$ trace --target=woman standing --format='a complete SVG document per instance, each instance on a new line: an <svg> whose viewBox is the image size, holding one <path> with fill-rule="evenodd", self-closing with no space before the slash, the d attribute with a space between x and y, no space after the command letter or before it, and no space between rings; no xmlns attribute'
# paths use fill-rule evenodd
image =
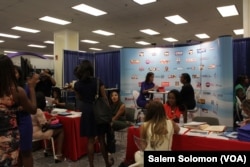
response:
<svg viewBox="0 0 250 167"><path fill-rule="evenodd" d="M33 167L32 147L32 134L33 132L32 127L32 123L30 113L23 111L22 112L18 112L17 115L18 127L20 135L20 141L19 146L20 144L20 148L19 163L18 161L19 166L32 167ZM17 81L18 86L19 86L25 89L27 96L29 93L28 87L25 83L23 74L20 67L16 66L14 66L15 68L15 74Z"/></svg>
<svg viewBox="0 0 250 167"><path fill-rule="evenodd" d="M19 146L19 132L17 128L17 123L16 116L17 112L23 112L18 110L21 108L27 112L34 114L36 113L36 107L35 86L38 80L38 75L33 75L31 79L28 79L28 84L30 92L30 101L28 98L23 88L22 88L17 85L14 66L12 62L8 57L4 55L0 55L0 64L1 68L0 73L0 120L0 166L4 166L6 167L13 166L17 165L18 152Z"/></svg>
<svg viewBox="0 0 250 167"><path fill-rule="evenodd" d="M153 95L148 92L151 91L152 91L157 89L157 85L156 87L153 81L154 81L154 73L150 72L146 75L145 81L141 83L141 88L139 97L137 99L137 104L138 106L143 108L147 108L149 101L153 99Z"/></svg>
<svg viewBox="0 0 250 167"><path fill-rule="evenodd" d="M94 145L95 139L94 141L95 136L98 136L98 141L99 139L102 154L105 161L105 166L109 167L113 165L108 159L108 154L106 149L105 136L105 135L108 131L110 127L110 125L108 124L96 125L95 120L93 108L93 102L95 101L95 97L97 93L97 86L99 87L99 92L100 96L107 98L106 95L103 83L101 82L100 81L98 86L97 83L97 79L93 77L94 73L94 70L92 65L90 61L86 60L83 60L77 69L77 72L74 74L78 77L79 81L75 82L74 89L78 98L80 99L82 103L80 107L80 110L82 113L80 124L80 132L81 136L89 138L88 139L88 156L90 167L94 167Z"/></svg>

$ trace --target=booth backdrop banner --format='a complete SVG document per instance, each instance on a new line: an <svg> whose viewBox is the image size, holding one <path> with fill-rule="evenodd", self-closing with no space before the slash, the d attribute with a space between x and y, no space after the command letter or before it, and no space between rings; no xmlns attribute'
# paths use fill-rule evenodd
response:
<svg viewBox="0 0 250 167"><path fill-rule="evenodd" d="M218 117L221 125L222 124L229 126L233 126L233 74L232 37L221 37L214 41L204 43L190 46L171 48L147 48L143 49L127 48L121 49L120 61L121 67L121 100L129 107L135 107L135 100L132 93L134 90L139 91L140 89L140 83L145 80L145 77L148 72L153 72L155 75L154 83L159 86L164 86L166 91L167 90L175 89L180 90L182 85L180 82L180 75L183 73L189 73L191 77L196 96L198 111L199 115L204 116ZM162 95L157 95L154 97L162 99Z"/></svg>

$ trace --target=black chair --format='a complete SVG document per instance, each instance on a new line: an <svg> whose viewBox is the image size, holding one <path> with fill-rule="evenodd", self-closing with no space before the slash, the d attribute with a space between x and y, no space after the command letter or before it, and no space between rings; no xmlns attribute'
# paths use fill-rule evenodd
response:
<svg viewBox="0 0 250 167"><path fill-rule="evenodd" d="M196 116L198 117L194 117L193 120L193 121L198 122L205 122L210 125L219 125L219 121L218 118L212 117L208 117Z"/></svg>

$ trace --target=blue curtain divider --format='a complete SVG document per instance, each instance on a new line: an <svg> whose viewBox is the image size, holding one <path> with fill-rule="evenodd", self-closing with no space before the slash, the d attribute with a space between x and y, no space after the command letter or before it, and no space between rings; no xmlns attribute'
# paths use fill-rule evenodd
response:
<svg viewBox="0 0 250 167"><path fill-rule="evenodd" d="M83 60L88 60L92 62L92 63L94 62L94 58L93 54L89 53L86 53L75 51L64 50L64 79L63 84L68 83L74 80L76 80L76 78L73 73L74 70L77 65Z"/></svg>
<svg viewBox="0 0 250 167"><path fill-rule="evenodd" d="M250 76L250 38L245 38L241 39L235 39L233 42L233 67L234 81L236 80L239 75L245 75Z"/></svg>
<svg viewBox="0 0 250 167"><path fill-rule="evenodd" d="M113 52L109 52L97 53L95 55L95 76L101 79L105 85L105 87L109 88L120 87L120 51L111 51Z"/></svg>

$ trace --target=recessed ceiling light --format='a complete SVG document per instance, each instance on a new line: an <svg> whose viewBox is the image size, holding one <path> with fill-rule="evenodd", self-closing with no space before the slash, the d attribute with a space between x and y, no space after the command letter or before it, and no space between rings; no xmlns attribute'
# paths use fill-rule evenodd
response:
<svg viewBox="0 0 250 167"><path fill-rule="evenodd" d="M235 29L237 30L233 30L236 35L243 35L244 33L244 29Z"/></svg>
<svg viewBox="0 0 250 167"><path fill-rule="evenodd" d="M11 29L21 31L32 33L36 33L40 32L40 30L32 29L23 27L15 26L16 27L12 27Z"/></svg>
<svg viewBox="0 0 250 167"><path fill-rule="evenodd" d="M50 44L54 44L54 41L51 41L47 40L49 41L44 41L44 43Z"/></svg>
<svg viewBox="0 0 250 167"><path fill-rule="evenodd" d="M96 41L85 39L86 40L81 40L81 42L83 42L87 43L96 44L100 42Z"/></svg>
<svg viewBox="0 0 250 167"><path fill-rule="evenodd" d="M93 7L89 6L85 4L80 4L78 5L72 7L72 8L79 11L95 16L100 16L108 13L106 12Z"/></svg>
<svg viewBox="0 0 250 167"><path fill-rule="evenodd" d="M71 23L71 22L56 18L48 16L44 16L44 17L39 18L39 20L45 21L56 24L62 25L66 25Z"/></svg>
<svg viewBox="0 0 250 167"><path fill-rule="evenodd" d="M31 47L42 48L46 48L46 46L42 45L30 44L27 46Z"/></svg>
<svg viewBox="0 0 250 167"><path fill-rule="evenodd" d="M227 17L232 16L239 15L239 14L235 6L236 5L231 5L227 6L217 7L217 9L221 15L223 17Z"/></svg>
<svg viewBox="0 0 250 167"><path fill-rule="evenodd" d="M103 49L95 48L88 48L91 50L101 51Z"/></svg>
<svg viewBox="0 0 250 167"><path fill-rule="evenodd" d="M6 42L4 40L0 40L0 43Z"/></svg>
<svg viewBox="0 0 250 167"><path fill-rule="evenodd" d="M96 31L91 31L94 33L106 36L110 36L115 34L113 33L102 30L94 30Z"/></svg>
<svg viewBox="0 0 250 167"><path fill-rule="evenodd" d="M143 41L138 41L134 43L136 43L142 45L150 45L150 43Z"/></svg>
<svg viewBox="0 0 250 167"><path fill-rule="evenodd" d="M149 35L156 35L160 34L160 33L151 29L142 29L144 30L140 30L140 31Z"/></svg>
<svg viewBox="0 0 250 167"><path fill-rule="evenodd" d="M80 50L79 51L79 52L86 53L86 51Z"/></svg>
<svg viewBox="0 0 250 167"><path fill-rule="evenodd" d="M135 2L141 5L143 5L155 2L158 0L132 0Z"/></svg>
<svg viewBox="0 0 250 167"><path fill-rule="evenodd" d="M18 52L14 51L4 50L4 53L16 53Z"/></svg>
<svg viewBox="0 0 250 167"><path fill-rule="evenodd" d="M172 15L174 16L169 16L164 18L175 24L182 24L187 23L189 22L180 16L178 15Z"/></svg>
<svg viewBox="0 0 250 167"><path fill-rule="evenodd" d="M122 48L122 46L116 45L109 45L109 47L116 48Z"/></svg>
<svg viewBox="0 0 250 167"><path fill-rule="evenodd" d="M20 36L8 34L2 33L0 33L0 36L10 38L20 38Z"/></svg>
<svg viewBox="0 0 250 167"><path fill-rule="evenodd" d="M206 34L204 33L202 34L196 34L195 36L201 39L211 38Z"/></svg>
<svg viewBox="0 0 250 167"><path fill-rule="evenodd" d="M163 40L165 40L169 42L177 42L178 40L174 38L170 37L168 38L163 38Z"/></svg>

